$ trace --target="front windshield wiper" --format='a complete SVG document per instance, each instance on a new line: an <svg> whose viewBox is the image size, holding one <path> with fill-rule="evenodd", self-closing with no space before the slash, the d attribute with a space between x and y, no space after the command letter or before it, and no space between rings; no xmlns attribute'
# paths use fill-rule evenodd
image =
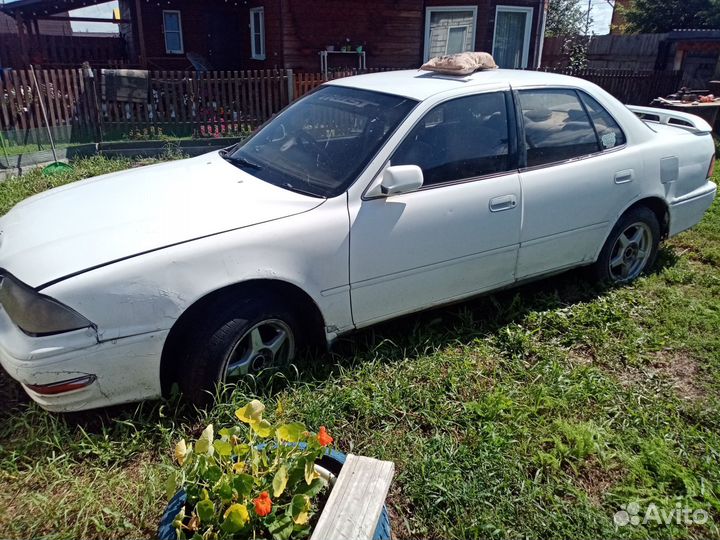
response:
<svg viewBox="0 0 720 540"><path fill-rule="evenodd" d="M318 194L305 189L299 188L288 182L280 184L281 187L288 189L295 192L311 196L315 198L319 198L326 199L327 197Z"/></svg>
<svg viewBox="0 0 720 540"><path fill-rule="evenodd" d="M263 167L260 165L250 161L244 158L233 155L229 155L229 152L226 150L220 150L220 156L227 161L234 164L246 167L257 170L261 170Z"/></svg>

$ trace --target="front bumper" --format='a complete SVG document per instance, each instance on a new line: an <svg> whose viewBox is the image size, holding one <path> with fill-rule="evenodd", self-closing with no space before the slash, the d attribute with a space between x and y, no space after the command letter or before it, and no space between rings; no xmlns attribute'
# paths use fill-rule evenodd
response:
<svg viewBox="0 0 720 540"><path fill-rule="evenodd" d="M159 397L161 393L160 382L160 361L162 350L168 331L144 334L110 341L98 342L96 333L92 328L43 337L28 337L12 323L4 310L0 306L0 363L9 375L21 383L30 397L46 410L57 412L65 412L89 409ZM61 382L76 379L91 379L87 385L65 392L53 394L39 393L27 387L49 387Z"/></svg>
<svg viewBox="0 0 720 540"><path fill-rule="evenodd" d="M670 220L670 225L669 236L673 236L683 231L692 227L701 221L705 213L710 207L716 195L717 187L715 183L709 181L701 187L688 194L671 201L669 206Z"/></svg>

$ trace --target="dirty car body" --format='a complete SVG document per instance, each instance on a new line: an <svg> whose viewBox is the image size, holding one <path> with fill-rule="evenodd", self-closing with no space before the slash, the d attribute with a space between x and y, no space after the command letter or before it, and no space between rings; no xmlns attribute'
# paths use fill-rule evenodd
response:
<svg viewBox="0 0 720 540"><path fill-rule="evenodd" d="M697 224L714 199L716 187L710 180L714 151L709 126L698 117L647 108L627 108L595 85L575 78L543 73L498 70L457 78L405 70L336 80L294 103L240 146L194 158L97 177L43 193L21 203L0 220L0 363L42 407L55 411L78 410L159 397L175 383L196 398L217 382L292 361L296 348L313 337L329 343L339 335L390 318L459 300L582 265L592 267L599 278L626 283L650 267L659 241Z"/></svg>

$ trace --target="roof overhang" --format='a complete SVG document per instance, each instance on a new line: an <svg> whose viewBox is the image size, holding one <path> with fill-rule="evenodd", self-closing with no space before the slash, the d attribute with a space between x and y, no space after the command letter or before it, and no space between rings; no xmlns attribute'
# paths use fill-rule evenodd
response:
<svg viewBox="0 0 720 540"><path fill-rule="evenodd" d="M0 4L0 11L13 16L20 15L25 18L33 18L47 16L65 12L72 10L105 3L109 0L18 0L8 3Z"/></svg>

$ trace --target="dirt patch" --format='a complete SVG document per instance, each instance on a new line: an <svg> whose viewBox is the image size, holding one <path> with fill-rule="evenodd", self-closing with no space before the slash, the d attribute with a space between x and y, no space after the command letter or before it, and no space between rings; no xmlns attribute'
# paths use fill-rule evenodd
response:
<svg viewBox="0 0 720 540"><path fill-rule="evenodd" d="M596 363L596 359L594 354L592 350L588 347L584 346L580 346L571 349L568 354L568 359L570 363L576 366L587 366Z"/></svg>
<svg viewBox="0 0 720 540"><path fill-rule="evenodd" d="M619 483L625 475L625 471L621 469L604 469L595 457L590 457L582 469L577 476L576 480L579 485L587 494L592 505L599 508L602 504L604 495L615 485Z"/></svg>
<svg viewBox="0 0 720 540"><path fill-rule="evenodd" d="M653 381L669 383L675 393L682 399L690 401L699 401L706 397L706 391L699 381L701 374L698 361L689 354L683 351L663 350L655 353L650 363L644 366L628 368L617 376L623 386L630 386L638 384L646 384Z"/></svg>

